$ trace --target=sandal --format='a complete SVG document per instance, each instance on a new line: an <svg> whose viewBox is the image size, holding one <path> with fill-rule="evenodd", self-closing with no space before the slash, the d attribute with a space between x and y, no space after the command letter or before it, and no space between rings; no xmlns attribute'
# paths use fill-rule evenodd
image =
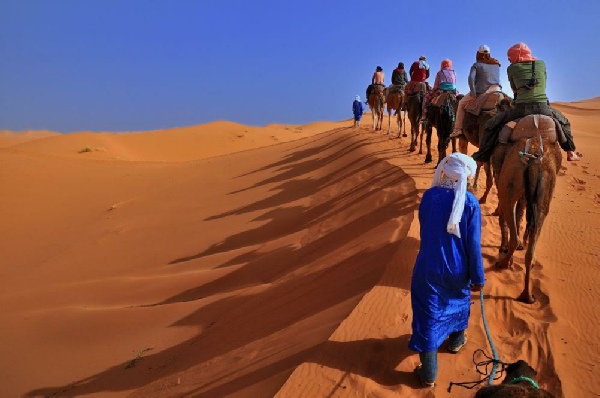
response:
<svg viewBox="0 0 600 398"><path fill-rule="evenodd" d="M452 353L456 354L466 345L467 341L467 337L466 334L462 343L456 347L448 347L448 351Z"/></svg>
<svg viewBox="0 0 600 398"><path fill-rule="evenodd" d="M433 381L430 382L426 381L423 380L420 373L420 369L422 368L422 364L419 364L415 369L414 371L419 379L419 380L421 387L427 388L431 388L435 387L435 382Z"/></svg>

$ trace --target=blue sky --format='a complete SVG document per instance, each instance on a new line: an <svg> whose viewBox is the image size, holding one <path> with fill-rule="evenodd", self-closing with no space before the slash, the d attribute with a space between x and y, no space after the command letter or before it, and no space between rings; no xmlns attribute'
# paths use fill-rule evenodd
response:
<svg viewBox="0 0 600 398"><path fill-rule="evenodd" d="M319 120L341 120L351 117L351 103L355 94L363 96L376 65L383 66L388 84L392 69L402 60L407 66L421 55L426 55L435 74L443 58L452 58L462 92L467 91L467 76L478 46L486 43L501 62L506 92L506 50L517 41L527 42L536 57L546 60L548 72L548 94L552 102L584 99L600 95L600 54L598 43L600 36L600 0L548 1L386 1L275 0L271 1L201 0L0 0L0 130L48 129L65 132L82 131L137 131L192 125L225 119L255 126L271 123L306 123Z"/></svg>

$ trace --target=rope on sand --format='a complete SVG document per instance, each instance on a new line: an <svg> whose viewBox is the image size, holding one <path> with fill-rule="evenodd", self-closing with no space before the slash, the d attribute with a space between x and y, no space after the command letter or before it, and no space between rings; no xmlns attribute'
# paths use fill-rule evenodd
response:
<svg viewBox="0 0 600 398"><path fill-rule="evenodd" d="M485 331L488 341L492 351L492 359L481 349L477 349L473 354L473 362L475 365L478 373L485 376L482 380L466 382L450 382L447 392L451 392L452 385L456 385L468 389L472 389L483 383L487 380L490 387L493 383L493 381L501 378L505 369L509 365L500 360L494 343L490 333L485 313L484 304L483 288L480 292L481 313ZM480 352L487 360L477 362L476 357ZM492 364L491 372L487 370L490 364ZM502 365L499 374L498 372L498 365Z"/></svg>
<svg viewBox="0 0 600 398"><path fill-rule="evenodd" d="M480 301L482 317L483 322L485 331L491 348L494 362L492 368L488 381L488 385L492 385L496 374L498 365L499 365L500 361L496 348L490 333L485 313L484 303L483 288L480 291Z"/></svg>

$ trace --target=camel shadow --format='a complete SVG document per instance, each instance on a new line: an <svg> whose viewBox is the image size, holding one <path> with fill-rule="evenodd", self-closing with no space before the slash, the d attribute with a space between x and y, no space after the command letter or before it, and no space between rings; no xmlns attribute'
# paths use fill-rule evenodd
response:
<svg viewBox="0 0 600 398"><path fill-rule="evenodd" d="M293 358L287 358L276 363L239 377L226 384L206 389L206 385L190 392L185 395L201 398L228 396L252 385L257 378L262 378L278 370L286 367L289 362L296 362L301 357L305 363L312 363L341 371L344 375L331 389L327 395L328 397L338 394L347 388L346 377L351 374L363 376L383 386L392 387L402 385L418 388L418 382L413 372L398 371L394 369L407 357L416 354L408 349L409 334L393 338L369 339L342 342L329 340L296 354Z"/></svg>
<svg viewBox="0 0 600 398"><path fill-rule="evenodd" d="M249 346L283 330L290 328L331 308L342 305L346 310L339 315L343 319L355 307L366 292L377 283L386 265L384 260L397 251L397 244L390 243L375 250L365 250L328 267L297 278L289 279L267 290L257 293L225 298L203 306L171 325L171 327L195 327L199 332L187 340L156 353L152 351L141 359L139 366L131 366L132 361L122 362L101 372L66 385L41 388L25 393L30 397L61 395L79 395L136 390L156 380L183 372L244 347ZM269 379L285 371L289 371L302 363L313 352L309 349L304 352L287 354L284 359L270 364L255 375ZM310 335L311 341L302 336L290 335L294 341L289 343L317 346L337 327L337 322L318 336ZM380 370L375 376L388 384L396 381L396 373ZM352 360L353 366L360 367L360 356L348 354ZM187 300L179 295L165 301L171 303ZM245 375L246 385L262 381ZM321 293L307 296L306 291L317 291ZM388 349L393 342L387 342L383 347ZM269 363L268 357L263 357L262 362ZM226 384L214 387L226 389ZM333 357L329 362L338 361Z"/></svg>

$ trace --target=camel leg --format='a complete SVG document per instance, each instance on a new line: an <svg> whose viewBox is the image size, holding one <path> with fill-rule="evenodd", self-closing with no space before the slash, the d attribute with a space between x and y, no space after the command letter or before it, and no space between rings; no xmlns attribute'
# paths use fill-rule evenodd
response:
<svg viewBox="0 0 600 398"><path fill-rule="evenodd" d="M525 197L521 197L517 202L516 215L516 219L518 235L518 241L517 250L523 250L524 246L527 242L527 234L526 232L523 242L520 238L521 234L520 232L524 214L526 207L526 201Z"/></svg>
<svg viewBox="0 0 600 398"><path fill-rule="evenodd" d="M388 106L388 127L387 134L389 135L391 131L391 119L392 117L391 110Z"/></svg>
<svg viewBox="0 0 600 398"><path fill-rule="evenodd" d="M531 270L535 261L535 250L541 228L541 224L543 221L544 216L542 214L539 220L539 224L536 225L535 230L531 232L531 234L525 258L525 263L526 271L525 276L524 289L520 295L517 300L524 303L531 304L535 302L535 298L532 293L531 288Z"/></svg>
<svg viewBox="0 0 600 398"><path fill-rule="evenodd" d="M427 151L425 159L425 163L431 163L432 161L431 145L432 137L432 127L430 123L426 123L425 127L424 128L424 133L426 137L426 147Z"/></svg>
<svg viewBox="0 0 600 398"><path fill-rule="evenodd" d="M498 268L509 268L512 262L512 257L517 246L518 242L515 214L515 205L519 199L523 196L524 185L524 166L519 162L515 167L503 168L500 173L498 188L499 203L500 211L500 222L502 238L499 260L496 265ZM507 225L510 234L508 238L506 229Z"/></svg>
<svg viewBox="0 0 600 398"><path fill-rule="evenodd" d="M411 142L409 151L413 153L416 149L417 142L418 138L418 122L415 122L416 126L414 126L411 120Z"/></svg>
<svg viewBox="0 0 600 398"><path fill-rule="evenodd" d="M528 304L532 304L536 301L531 288L531 270L535 263L535 251L537 242L538 242L540 233L548 210L543 208L544 205L538 201L538 205L543 206L538 208L538 212L536 215L536 220L535 225L528 234L529 240L525 257L526 274L525 275L524 289L517 300Z"/></svg>
<svg viewBox="0 0 600 398"><path fill-rule="evenodd" d="M407 137L406 128L406 111L404 111L403 114L403 137Z"/></svg>
<svg viewBox="0 0 600 398"><path fill-rule="evenodd" d="M372 117L372 131L375 131L376 127L376 120L377 116L376 111L374 108L371 108L372 112L371 111Z"/></svg>
<svg viewBox="0 0 600 398"><path fill-rule="evenodd" d="M514 210L515 201L508 199L501 207L501 211L505 219L506 224L508 225L509 235L508 246L507 251L504 258L500 261L499 268L509 268L512 262L512 259L517 246L517 237L516 222Z"/></svg>
<svg viewBox="0 0 600 398"><path fill-rule="evenodd" d="M491 158L490 165L492 169L493 183L495 183L498 190L500 185L499 183L502 166L504 159L506 155L507 148L506 144L498 144L495 148ZM500 216L500 202L492 214L494 216Z"/></svg>
<svg viewBox="0 0 600 398"><path fill-rule="evenodd" d="M401 137L402 123L401 112L399 108L398 107L397 114L397 123L398 131L397 138L399 138Z"/></svg>
<svg viewBox="0 0 600 398"><path fill-rule="evenodd" d="M476 162L477 168L476 166L476 171L474 179L473 188L478 188L478 182L482 164L481 162ZM480 202L481 204L481 199Z"/></svg>
<svg viewBox="0 0 600 398"><path fill-rule="evenodd" d="M478 177L479 169L480 171L481 166L483 166L486 176L486 188L484 194L479 201L480 204L485 204L488 196L493 184L493 178L491 169L490 164L489 162L481 163L482 162L477 162L477 172L476 177Z"/></svg>
<svg viewBox="0 0 600 398"><path fill-rule="evenodd" d="M459 152L463 154L467 155L468 147L468 143L467 139L463 136L462 135L459 139Z"/></svg>
<svg viewBox="0 0 600 398"><path fill-rule="evenodd" d="M456 138L452 138L451 140L452 144L452 153L456 153L457 151L457 146L456 142L457 140Z"/></svg>
<svg viewBox="0 0 600 398"><path fill-rule="evenodd" d="M508 248L508 228L506 220L502 211L499 211L498 218L499 216L499 224L501 235L501 242L499 250L499 256L498 260L495 265L498 268L509 268L510 264L510 259L507 258Z"/></svg>
<svg viewBox="0 0 600 398"><path fill-rule="evenodd" d="M438 164L446 157L446 153L448 142L440 137L439 132L438 133L438 142L437 146L438 152Z"/></svg>

